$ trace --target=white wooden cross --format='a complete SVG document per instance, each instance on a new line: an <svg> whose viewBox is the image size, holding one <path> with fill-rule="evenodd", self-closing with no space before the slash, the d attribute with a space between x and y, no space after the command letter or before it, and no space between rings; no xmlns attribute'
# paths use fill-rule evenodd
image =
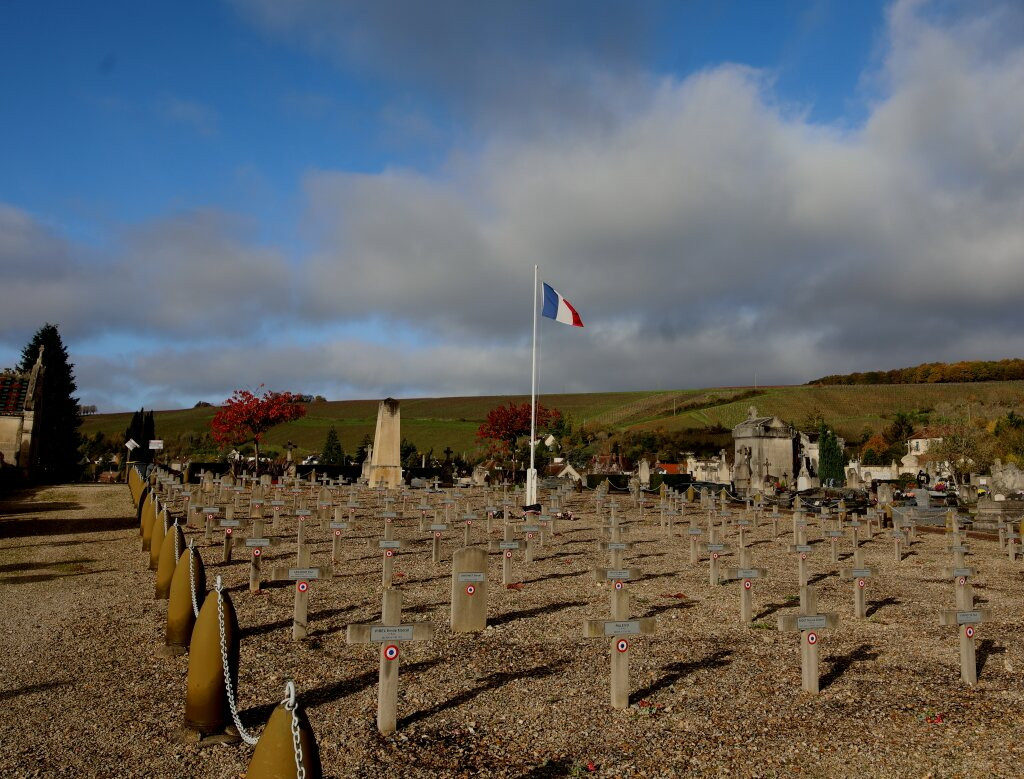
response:
<svg viewBox="0 0 1024 779"><path fill-rule="evenodd" d="M725 573L725 580L741 581L740 594L740 622L747 625L752 624L752 580L767 577L767 570L763 568L752 568L750 562L750 550L746 548L741 548L739 554L739 568L726 568Z"/></svg>
<svg viewBox="0 0 1024 779"><path fill-rule="evenodd" d="M971 686L977 684L977 668L975 646L976 625L991 620L991 611L987 609L973 609L973 596L970 585L965 583L958 592L958 596L964 599L964 604L968 608L960 608L953 610L944 610L940 612L940 625L947 626L957 626L959 630L961 675L962 681Z"/></svg>
<svg viewBox="0 0 1024 779"><path fill-rule="evenodd" d="M865 566L863 562L863 550L856 546L854 553L853 567L840 569L840 579L853 582L854 618L862 618L866 617L865 593L867 580L877 574L877 569Z"/></svg>

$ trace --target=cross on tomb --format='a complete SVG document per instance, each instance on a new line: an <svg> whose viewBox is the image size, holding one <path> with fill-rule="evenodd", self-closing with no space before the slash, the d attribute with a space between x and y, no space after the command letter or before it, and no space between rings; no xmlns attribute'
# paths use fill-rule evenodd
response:
<svg viewBox="0 0 1024 779"><path fill-rule="evenodd" d="M865 566L863 560L863 550L855 546L853 567L841 569L840 574L841 580L853 582L854 618L862 618L866 617L865 596L867 580L877 574L877 569Z"/></svg>
<svg viewBox="0 0 1024 779"><path fill-rule="evenodd" d="M801 640L801 655L802 689L807 692L815 694L819 693L819 671L818 632L823 629L834 628L838 623L838 615L831 613L824 614L818 613L816 592L814 587L801 587L800 594L801 603L799 615L778 615L778 630L786 632L799 631Z"/></svg>
<svg viewBox="0 0 1024 779"><path fill-rule="evenodd" d="M586 620L584 624L584 636L588 638L609 638L611 645L610 700L612 707L618 709L629 708L629 664L630 640L632 636L654 634L657 629L656 618L652 617L629 620L629 597L621 580L616 580L610 592L611 620Z"/></svg>
<svg viewBox="0 0 1024 779"><path fill-rule="evenodd" d="M388 588L382 594L381 622L347 625L346 642L350 644L381 643L378 685L377 727L380 733L386 736L394 733L397 727L397 701L400 646L403 642L429 640L434 637L435 625L429 621L401 625L401 611L402 595L400 590Z"/></svg>
<svg viewBox="0 0 1024 779"><path fill-rule="evenodd" d="M940 626L957 626L959 631L961 676L962 681L971 686L977 684L977 667L975 647L976 625L991 620L991 611L987 609L973 609L974 598L970 584L964 583L958 592L958 597L963 599L963 609L959 604L956 610L944 610L940 612Z"/></svg>
<svg viewBox="0 0 1024 779"><path fill-rule="evenodd" d="M739 554L739 568L726 568L725 573L725 580L741 581L740 594L740 622L747 625L752 624L752 580L767 577L767 570L763 568L752 568L750 561L750 550L746 548L741 548Z"/></svg>

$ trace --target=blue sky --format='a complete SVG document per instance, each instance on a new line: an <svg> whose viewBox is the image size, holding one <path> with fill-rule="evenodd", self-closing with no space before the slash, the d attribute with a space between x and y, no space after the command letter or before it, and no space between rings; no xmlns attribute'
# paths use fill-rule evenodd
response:
<svg viewBox="0 0 1024 779"><path fill-rule="evenodd" d="M533 263L584 315L585 332L545 328L545 383L553 391L669 388L771 381L788 384L839 371L894 367L933 360L1020 356L1021 229L1024 14L1015 2L953 0L748 2L349 3L326 0L87 4L12 1L0 8L0 267L9 281L0 293L0 364L9 364L43 321L58 322L77 367L82 400L110 410L219 401L237 387L264 384L337 398L524 391L528 386L529 288Z"/></svg>

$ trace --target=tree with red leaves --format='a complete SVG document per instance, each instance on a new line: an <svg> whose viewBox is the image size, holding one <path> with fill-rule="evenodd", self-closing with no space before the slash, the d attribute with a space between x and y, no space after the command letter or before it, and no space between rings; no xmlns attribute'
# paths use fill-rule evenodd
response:
<svg viewBox="0 0 1024 779"><path fill-rule="evenodd" d="M514 469L517 446L519 438L530 433L531 423L531 411L529 402L518 404L511 401L507 405L497 406L488 413L485 421L479 428L476 435L479 440L489 442L490 450L496 454L511 455ZM561 417L561 413L557 410L546 408L538 402L536 412L537 429L551 425Z"/></svg>
<svg viewBox="0 0 1024 779"><path fill-rule="evenodd" d="M252 440L255 446L256 473L259 473L259 447L264 433L277 425L300 418L306 414L306 407L296 402L296 396L288 392L265 392L262 396L246 390L235 390L231 398L227 399L211 421L211 431L215 440L224 445L235 445ZM258 390L263 388L262 383Z"/></svg>

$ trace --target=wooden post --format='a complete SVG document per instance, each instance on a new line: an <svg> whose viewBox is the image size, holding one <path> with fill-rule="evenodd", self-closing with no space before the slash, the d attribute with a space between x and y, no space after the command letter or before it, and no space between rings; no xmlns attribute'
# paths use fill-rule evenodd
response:
<svg viewBox="0 0 1024 779"><path fill-rule="evenodd" d="M430 524L432 561L435 565L441 563L441 550L440 545L443 532L448 530L448 525L441 523Z"/></svg>
<svg viewBox="0 0 1024 779"><path fill-rule="evenodd" d="M798 533L798 543L790 546L788 552L798 554L798 571L799 587L803 588L808 586L808 574L807 555L813 552L813 546L806 544L805 532Z"/></svg>
<svg viewBox="0 0 1024 779"><path fill-rule="evenodd" d="M400 645L402 641L429 640L434 637L434 623L423 622L401 625L401 592L394 589L386 589L383 593L380 623L355 624L347 626L346 637L347 643L381 643L379 666L377 724L379 732L387 737L397 729L397 701Z"/></svg>
<svg viewBox="0 0 1024 779"><path fill-rule="evenodd" d="M902 552L902 545L904 538L904 534L902 530L893 528L890 533L894 543L894 560L897 564L902 562L903 557Z"/></svg>
<svg viewBox="0 0 1024 779"><path fill-rule="evenodd" d="M692 515L690 525L687 531L689 538L689 543L690 547L689 554L689 560L691 564L697 564L699 561L699 548L698 543L699 537L703 532L701 528L696 525L695 519Z"/></svg>
<svg viewBox="0 0 1024 779"><path fill-rule="evenodd" d="M839 622L836 614L818 614L816 592L813 587L801 587L801 606L799 615L779 615L777 628L781 631L799 631L801 640L802 689L813 694L819 693L819 675L818 632L823 629L832 628Z"/></svg>
<svg viewBox="0 0 1024 779"><path fill-rule="evenodd" d="M224 529L223 548L223 563L230 563L232 558L232 550L234 543L233 533L235 528L240 527L240 521L233 518L233 507L229 504L225 509L225 517L219 521L219 527Z"/></svg>
<svg viewBox="0 0 1024 779"><path fill-rule="evenodd" d="M496 543L491 541L491 548L495 548L501 551L503 556L502 575L502 580L503 586L507 587L512 584L512 565L513 551L520 549L520 543L512 538L513 530L512 525L506 520L504 527L503 540Z"/></svg>

